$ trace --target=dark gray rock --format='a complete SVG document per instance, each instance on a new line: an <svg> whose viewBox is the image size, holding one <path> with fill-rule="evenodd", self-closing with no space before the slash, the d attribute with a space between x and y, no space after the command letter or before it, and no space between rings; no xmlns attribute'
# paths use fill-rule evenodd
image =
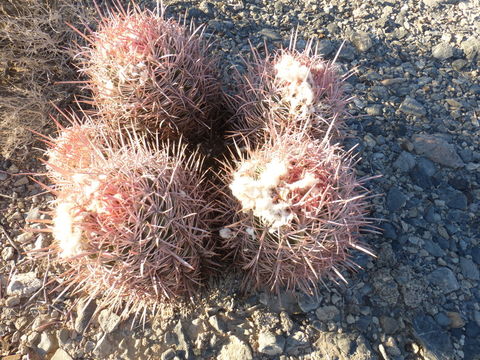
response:
<svg viewBox="0 0 480 360"><path fill-rule="evenodd" d="M107 334L104 334L101 338L97 343L93 352L96 356L96 358L101 359L105 359L117 349L117 344L109 338Z"/></svg>
<svg viewBox="0 0 480 360"><path fill-rule="evenodd" d="M340 312L336 306L330 305L331 306L326 306L318 308L316 311L316 315L319 321L330 321L335 319L340 313Z"/></svg>
<svg viewBox="0 0 480 360"><path fill-rule="evenodd" d="M422 345L425 357L441 360L448 360L453 358L454 354L454 349L448 332L441 328L429 315L420 314L413 318L413 325L414 335L416 338Z"/></svg>
<svg viewBox="0 0 480 360"><path fill-rule="evenodd" d="M380 320L380 324L383 330L386 334L394 334L399 328L399 324L397 320L391 317L386 316L382 316L379 320Z"/></svg>
<svg viewBox="0 0 480 360"><path fill-rule="evenodd" d="M371 48L373 44L372 40L368 34L368 33L361 31L357 32L354 32L351 36L351 41L352 43L358 51L362 52L366 52L367 51Z"/></svg>
<svg viewBox="0 0 480 360"><path fill-rule="evenodd" d="M282 36L277 32L272 29L266 28L265 28L260 31L259 30L259 35L263 36L265 38L273 41L277 41L282 40Z"/></svg>
<svg viewBox="0 0 480 360"><path fill-rule="evenodd" d="M430 177L434 175L437 171L437 170L434 163L426 158L422 157L420 157L417 161L417 165L419 169L420 169L426 174Z"/></svg>
<svg viewBox="0 0 480 360"><path fill-rule="evenodd" d="M263 354L269 355L270 356L274 356L282 354L285 346L285 338L282 336L274 334L268 331L261 331L258 336L258 351Z"/></svg>
<svg viewBox="0 0 480 360"><path fill-rule="evenodd" d="M75 321L74 327L77 332L81 334L84 332L88 325L92 316L96 309L96 304L94 300L90 299L84 299L78 303L77 308L77 317Z"/></svg>
<svg viewBox="0 0 480 360"><path fill-rule="evenodd" d="M457 168L464 166L463 162L457 153L454 146L446 141L442 138L434 135L421 134L413 136L413 142L414 148L417 154L422 155L435 162L448 167Z"/></svg>
<svg viewBox="0 0 480 360"><path fill-rule="evenodd" d="M318 42L318 53L323 56L325 57L331 54L335 49L333 42L329 40L322 40Z"/></svg>
<svg viewBox="0 0 480 360"><path fill-rule="evenodd" d="M403 172L408 172L414 168L416 164L416 161L414 156L407 152L403 151L399 156L395 162L394 161L393 166Z"/></svg>
<svg viewBox="0 0 480 360"><path fill-rule="evenodd" d="M478 264L476 265L480 265L480 246L476 245L478 246L473 247L472 251L471 249L471 253L473 260Z"/></svg>
<svg viewBox="0 0 480 360"><path fill-rule="evenodd" d="M471 280L476 280L476 281L480 280L480 273L477 265L470 259L468 259L464 257L460 258L460 266L463 276Z"/></svg>
<svg viewBox="0 0 480 360"><path fill-rule="evenodd" d="M456 190L450 187L446 187L440 190L440 198L445 201L446 205L452 209L465 210L468 202L467 198L463 192Z"/></svg>
<svg viewBox="0 0 480 360"><path fill-rule="evenodd" d="M389 211L394 212L400 210L406 203L407 198L406 197L398 188L394 187L393 187L388 191L386 199L386 206Z"/></svg>
<svg viewBox="0 0 480 360"><path fill-rule="evenodd" d="M413 115L419 117L425 116L426 115L426 111L423 105L416 100L408 96L407 96L401 104L399 108L399 110L406 114Z"/></svg>
<svg viewBox="0 0 480 360"><path fill-rule="evenodd" d="M434 317L436 322L441 326L445 328L448 328L450 325L452 321L451 320L444 312L439 312Z"/></svg>
<svg viewBox="0 0 480 360"><path fill-rule="evenodd" d="M425 239L424 242L424 249L431 255L435 257L441 257L445 255L445 252L438 244L433 241Z"/></svg>
<svg viewBox="0 0 480 360"><path fill-rule="evenodd" d="M442 290L445 295L460 288L460 286L456 277L452 270L446 267L441 267L431 272L428 276L428 281Z"/></svg>
<svg viewBox="0 0 480 360"><path fill-rule="evenodd" d="M298 295L298 304L301 310L306 313L307 312L317 309L320 305L321 299L319 296L310 296L304 293L302 293Z"/></svg>

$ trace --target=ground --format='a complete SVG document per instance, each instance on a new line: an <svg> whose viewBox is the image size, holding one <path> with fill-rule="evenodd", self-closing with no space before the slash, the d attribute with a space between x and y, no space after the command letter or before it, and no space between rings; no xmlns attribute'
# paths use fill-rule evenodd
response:
<svg viewBox="0 0 480 360"><path fill-rule="evenodd" d="M169 16L185 16L198 24L205 24L215 40L216 51L222 58L222 76L227 85L232 79L231 66L242 67L238 54L248 55L250 43L261 50L265 42L271 50L288 44L293 31L298 33L297 46L301 48L310 37L318 40L318 52L332 60L344 40L343 48L337 60L344 70L357 69L346 85L352 97L345 148L355 147L361 159L358 165L360 176L382 175L367 184L374 195L372 217L381 219L382 234L366 236L364 240L376 251L376 259L355 253L356 261L364 268L357 273L345 274L349 284L325 287L318 299L298 294L273 297L265 293L241 294L234 273L212 283L211 289L183 307L164 307L132 329L131 320L119 322L116 314L103 309L90 319L96 307L64 294L57 301L41 286L59 269L50 269L46 260L33 260L23 252L46 245L50 239L44 234L25 233L26 220L42 217L51 199L27 174L44 171L37 148L44 146L15 130L35 123L35 129L47 134L53 130L44 113L51 111L50 99L60 106L69 104L76 87L56 83L64 78L71 80L76 75L65 54L22 44L23 52L7 59L9 43L21 44L19 38L9 38L16 27L4 26L0 35L1 61L0 115L3 157L0 162L0 285L0 355L5 359L168 359L181 358L260 359L480 359L479 224L480 196L480 73L480 2L448 0L365 1L214 0L208 1L166 1ZM70 39L63 21L54 16L56 10L66 17L77 15L57 2L49 2L52 12L32 12L39 19L49 13L49 22L33 24L47 34L57 34L59 45ZM13 18L21 16L6 5L0 7ZM37 56L46 61L30 64L23 59ZM93 7L85 1L83 11L94 17ZM138 1L141 6L155 7L154 1ZM33 44L49 43L40 35ZM15 280L17 292L7 292ZM48 70L40 71L39 63L48 64ZM76 311L65 310L78 301Z"/></svg>

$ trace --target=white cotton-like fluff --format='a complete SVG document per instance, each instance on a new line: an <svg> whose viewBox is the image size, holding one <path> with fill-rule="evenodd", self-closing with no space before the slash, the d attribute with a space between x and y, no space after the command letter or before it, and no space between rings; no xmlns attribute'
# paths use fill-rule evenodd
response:
<svg viewBox="0 0 480 360"><path fill-rule="evenodd" d="M289 210L290 204L283 201L278 201L274 202L272 196L275 192L275 188L279 185L281 178L287 174L288 170L286 162L278 159L274 159L267 164L258 177L255 171L258 169L258 162L254 161L244 163L234 175L230 188L234 196L241 202L243 211L247 211L252 210L254 215L260 218L273 227L279 227L289 223L293 217Z"/></svg>
<svg viewBox="0 0 480 360"><path fill-rule="evenodd" d="M291 184L287 185L290 190L297 190L309 189L316 185L318 183L318 179L312 174L307 172L303 178Z"/></svg>
<svg viewBox="0 0 480 360"><path fill-rule="evenodd" d="M57 205L54 217L54 225L52 231L53 236L57 240L60 249L59 256L62 258L66 258L78 255L82 252L82 230L77 226L75 224L83 220L81 215L74 216L72 213L74 212L74 204L71 202L62 202Z"/></svg>
<svg viewBox="0 0 480 360"><path fill-rule="evenodd" d="M283 55L275 66L276 74L276 78L289 84L284 88L284 100L290 103L290 113L295 113L300 112L300 116L305 116L314 112L314 94L312 76L309 68L298 61L291 55Z"/></svg>

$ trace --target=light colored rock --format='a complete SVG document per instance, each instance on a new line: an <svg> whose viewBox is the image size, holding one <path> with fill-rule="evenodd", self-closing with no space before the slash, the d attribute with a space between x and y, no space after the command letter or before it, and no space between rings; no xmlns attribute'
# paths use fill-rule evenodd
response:
<svg viewBox="0 0 480 360"><path fill-rule="evenodd" d="M251 349L247 344L235 336L231 335L229 338L229 342L221 348L220 352L217 358L219 360L228 360L232 359L243 360L250 360L253 358Z"/></svg>
<svg viewBox="0 0 480 360"><path fill-rule="evenodd" d="M285 338L282 336L276 336L272 333L268 331L264 331L259 333L258 340L258 346L259 344L258 350L259 352L270 356L274 356L282 354L285 344Z"/></svg>
<svg viewBox="0 0 480 360"><path fill-rule="evenodd" d="M34 272L28 272L30 273L17 274L13 275L11 280L7 287L7 295L11 296L15 296L26 297L31 295L40 288L41 288L42 284L41 280L37 278Z"/></svg>
<svg viewBox="0 0 480 360"><path fill-rule="evenodd" d="M454 146L439 136L426 134L413 135L413 145L416 153L426 157L432 161L448 167L455 168L463 167L464 163L456 151Z"/></svg>
<svg viewBox="0 0 480 360"><path fill-rule="evenodd" d="M42 332L40 337L40 341L37 347L40 353L43 355L47 354L53 351L58 346L56 337L52 334L44 332Z"/></svg>
<svg viewBox="0 0 480 360"><path fill-rule="evenodd" d="M423 105L416 100L408 96L407 96L401 104L399 108L399 110L407 114L412 115L419 117L425 116L426 115L426 111Z"/></svg>
<svg viewBox="0 0 480 360"><path fill-rule="evenodd" d="M372 47L373 43L369 35L365 32L360 31L352 34L351 39L352 42L358 51L363 52L367 51L368 50Z"/></svg>
<svg viewBox="0 0 480 360"><path fill-rule="evenodd" d="M110 333L116 330L120 322L120 316L114 313L107 309L103 309L100 313L98 317L98 321L101 328L105 333Z"/></svg>
<svg viewBox="0 0 480 360"><path fill-rule="evenodd" d="M453 47L448 44L449 43L441 42L432 48L432 56L437 59L441 60L445 60L448 59L453 56Z"/></svg>
<svg viewBox="0 0 480 360"><path fill-rule="evenodd" d="M51 359L52 360L73 360L73 358L64 350L60 348L59 347Z"/></svg>

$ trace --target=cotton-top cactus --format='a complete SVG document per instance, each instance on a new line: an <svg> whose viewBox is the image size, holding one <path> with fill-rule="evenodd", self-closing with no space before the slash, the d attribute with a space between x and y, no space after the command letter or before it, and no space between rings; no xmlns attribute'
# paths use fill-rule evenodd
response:
<svg viewBox="0 0 480 360"><path fill-rule="evenodd" d="M312 49L312 42L309 42L305 50L301 52L294 50L294 40L290 48L279 51L262 59L257 50L252 50L252 61L245 60L246 70L244 74L237 74L240 81L237 94L230 99L232 109L235 114L234 119L235 134L240 134L249 138L252 143L264 138L263 132L268 131L273 126L282 131L296 131L295 128L307 128L312 137L321 138L332 135L338 138L346 111L345 106L348 100L343 90L343 83L345 76L340 75L338 67L334 61L326 61Z"/></svg>
<svg viewBox="0 0 480 360"><path fill-rule="evenodd" d="M356 268L348 251L355 249L371 252L358 241L361 229L370 223L367 217L366 191L359 180L355 178L352 156L326 141L312 139L303 132L293 134L269 136L264 145L256 149L247 149L241 153L240 159L226 168L228 189L223 192L230 198L229 206L235 210L233 223L220 230L224 248L230 251L238 265L246 274L245 287L256 289L265 288L272 291L300 289L309 293L316 292L318 283L327 278L342 278L341 268Z"/></svg>
<svg viewBox="0 0 480 360"><path fill-rule="evenodd" d="M213 265L214 247L211 236L211 228L214 218L202 167L202 160L197 154L187 155L185 146L179 143L149 145L136 135L123 136L113 142L104 136L102 142L87 141L78 147L65 143L72 140L76 144L80 127L63 129L56 147L72 149L71 157L89 158L79 167L70 166L70 161L55 161L55 167L48 168L52 180L57 179L57 174L62 174L59 181L52 186L56 198L53 202L51 229L54 239L51 250L59 264L65 265L70 269L63 275L63 283L79 291L85 291L93 297L100 297L105 304L116 307L123 303L127 305L125 314L158 301L193 295L201 288L204 277L201 267ZM49 154L61 154L54 145Z"/></svg>
<svg viewBox="0 0 480 360"><path fill-rule="evenodd" d="M217 75L215 56L209 53L210 45L203 37L203 28L187 27L171 19L165 19L164 15L141 9L135 6L130 9L112 12L101 20L96 31L86 36L90 46L83 49L79 56L81 60L80 70L87 75L89 86L93 93L93 104L97 107L101 117L116 125L137 130L158 131L162 139L184 137L191 139L196 139L208 133L218 117L217 111L222 98Z"/></svg>

